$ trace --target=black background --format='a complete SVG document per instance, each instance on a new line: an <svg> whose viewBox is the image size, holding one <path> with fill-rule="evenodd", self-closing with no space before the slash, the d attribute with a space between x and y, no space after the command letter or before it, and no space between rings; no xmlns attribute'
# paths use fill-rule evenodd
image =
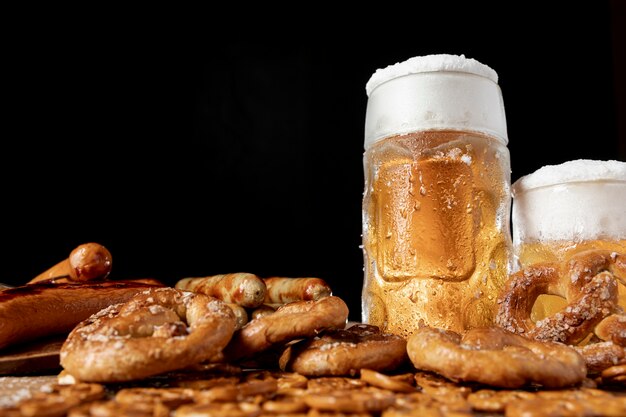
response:
<svg viewBox="0 0 626 417"><path fill-rule="evenodd" d="M112 278L154 277L171 284L183 277L248 271L261 275L324 277L349 306L351 319L359 321L362 278L361 219L363 131L367 98L364 86L374 70L419 55L435 53L465 54L497 70L506 110L513 181L543 165L581 158L626 160L624 121L625 2L592 1L576 4L545 2L502 10L485 7L419 6L420 13L411 16L396 9L384 17L370 9L365 19L315 19L299 28L300 14L283 28L268 24L252 27L225 22L227 30L213 28L222 18L213 14L203 25L210 31L191 34L174 30L165 19L153 24L137 16L122 23L113 18L94 25L90 20L54 22L27 24L9 38L4 58L5 114L1 171L3 209L1 282L20 285L64 258L79 244L91 241L104 244L114 255Z"/></svg>

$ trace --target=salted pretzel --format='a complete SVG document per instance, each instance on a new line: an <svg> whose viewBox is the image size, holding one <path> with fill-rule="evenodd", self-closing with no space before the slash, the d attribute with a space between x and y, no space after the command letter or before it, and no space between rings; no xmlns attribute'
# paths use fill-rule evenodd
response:
<svg viewBox="0 0 626 417"><path fill-rule="evenodd" d="M390 371L395 369L406 360L406 340L400 336L381 332L380 327L364 324L355 324L346 329L330 329L313 338L303 340L288 346L281 356L279 362L280 368L287 371L294 371L307 376L343 376L356 375L363 367L373 371Z"/></svg>
<svg viewBox="0 0 626 417"><path fill-rule="evenodd" d="M626 346L626 314L623 313L619 314L612 314L604 319L595 327L594 332L598 338L604 341L611 341L616 344L622 346Z"/></svg>
<svg viewBox="0 0 626 417"><path fill-rule="evenodd" d="M494 322L506 330L539 340L547 340L575 344L581 341L592 332L595 326L603 319L617 310L618 286L616 279L626 280L626 255L600 250L588 250L574 255L564 263L541 263L523 269L511 275L498 299L498 311ZM557 295L565 298L568 304L564 309L534 324L530 317L531 310L537 298L541 294Z"/></svg>
<svg viewBox="0 0 626 417"><path fill-rule="evenodd" d="M435 372L453 381L471 381L504 388L519 388L531 383L553 388L568 386L580 383L587 375L584 359L574 348L560 343L545 341L538 341L515 334L498 327L480 328L469 329L464 335L451 331L424 326L416 330L408 339L407 350L409 358L417 369Z"/></svg>
<svg viewBox="0 0 626 417"><path fill-rule="evenodd" d="M343 328L346 324L349 312L347 305L341 298L334 296L329 296L319 300L299 301L286 304L278 308L274 313L251 320L242 328L236 332L228 345L223 352L223 361L235 361L248 358L256 354L267 350L274 346L280 345L300 338L313 337L321 331L330 328Z"/></svg>
<svg viewBox="0 0 626 417"><path fill-rule="evenodd" d="M581 346L575 346L575 349L582 355L585 360L588 374L597 374L612 366L626 364L626 348L610 341L602 341Z"/></svg>
<svg viewBox="0 0 626 417"><path fill-rule="evenodd" d="M63 368L79 380L93 382L110 382L134 380L190 366L209 359L220 352L232 337L236 325L234 313L224 302L206 295L165 287L143 291L124 303L113 305L95 314L75 327L68 336L61 349L60 362Z"/></svg>

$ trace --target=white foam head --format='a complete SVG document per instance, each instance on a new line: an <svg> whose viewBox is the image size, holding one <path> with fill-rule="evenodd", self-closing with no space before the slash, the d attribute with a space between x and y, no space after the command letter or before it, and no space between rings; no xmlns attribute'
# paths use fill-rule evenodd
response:
<svg viewBox="0 0 626 417"><path fill-rule="evenodd" d="M514 244L518 245L524 242L552 240L564 240L577 241L597 239L626 239L626 163L612 160L604 161L581 159L566 162L562 164L545 166L517 180L512 186L513 199L512 222Z"/></svg>
<svg viewBox="0 0 626 417"><path fill-rule="evenodd" d="M508 140L504 107L497 74L493 69L474 59L467 58L463 55L435 54L436 55L417 56L375 71L366 84L368 99L365 128L365 148L369 147L372 143L389 136L423 130L447 129L479 132L495 138L506 144Z"/></svg>

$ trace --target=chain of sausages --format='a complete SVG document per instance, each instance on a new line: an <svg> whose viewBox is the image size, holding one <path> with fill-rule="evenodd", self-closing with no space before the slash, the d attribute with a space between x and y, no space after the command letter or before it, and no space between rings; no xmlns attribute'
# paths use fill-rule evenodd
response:
<svg viewBox="0 0 626 417"><path fill-rule="evenodd" d="M228 303L235 313L237 318L238 328L243 327L250 319L254 319L273 312L278 306L297 301L315 301L332 295L332 290L328 283L321 278L311 277L271 277L263 278L251 273L240 272L199 277L189 277L180 279L175 285L177 289L197 292L212 296Z"/></svg>

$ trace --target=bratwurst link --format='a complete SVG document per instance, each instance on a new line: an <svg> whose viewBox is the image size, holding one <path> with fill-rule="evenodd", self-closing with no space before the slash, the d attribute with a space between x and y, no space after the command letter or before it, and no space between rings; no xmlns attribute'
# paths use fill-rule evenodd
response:
<svg viewBox="0 0 626 417"><path fill-rule="evenodd" d="M63 260L29 281L28 284L44 281L60 279L66 281L80 281L103 280L109 276L112 268L112 257L110 252L107 248L100 244L92 242L90 242L79 245L70 252L69 257Z"/></svg>
<svg viewBox="0 0 626 417"><path fill-rule="evenodd" d="M202 277L191 277L180 279L175 285L175 289L197 292L217 298L228 303L234 303L247 308L254 308L260 306L264 302L266 294L266 287L262 279L255 275L250 273L231 273Z"/></svg>
<svg viewBox="0 0 626 417"><path fill-rule="evenodd" d="M106 281L56 284L46 283L37 283L0 291L0 349L10 345L58 334L69 333L78 323L104 308L114 304L127 301L135 294L149 288L155 288L163 285L142 283L130 280L128 281Z"/></svg>

